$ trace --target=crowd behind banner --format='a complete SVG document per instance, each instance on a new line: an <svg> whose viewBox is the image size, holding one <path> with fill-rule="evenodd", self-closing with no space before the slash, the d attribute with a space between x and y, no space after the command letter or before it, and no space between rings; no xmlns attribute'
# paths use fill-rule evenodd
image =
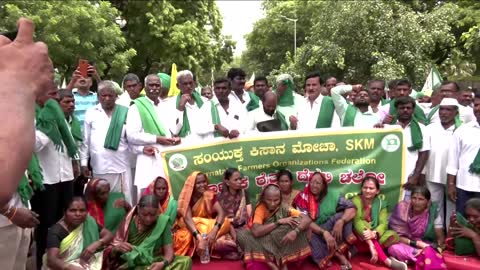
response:
<svg viewBox="0 0 480 270"><path fill-rule="evenodd" d="M125 74L121 85L109 80L101 80L94 66L81 62L66 88L53 88L37 99L35 111L35 151L16 193L0 217L0 235L4 243L13 243L0 247L1 269L25 269L32 230L37 269L131 269L138 267L148 269L191 269L196 256L205 264L211 259L243 260L247 269L301 269L302 263L313 263L322 269L336 262L344 269L352 269L351 258L361 252L371 257L370 264L380 263L392 269L406 269L409 264L419 269L477 269L480 265L480 92L460 88L456 82L444 81L426 96L422 93L412 94L412 83L406 79L390 81L372 79L365 85L344 83L331 76L324 81L320 73L307 74L300 92L290 74L280 74L273 83L259 75L247 86L245 71L232 67L225 77L216 79L211 86L196 90L198 83L191 71L181 70L172 78L166 73L149 74L143 82L134 74ZM96 92L90 90L94 79L98 86ZM177 87L180 94L172 94Z"/></svg>

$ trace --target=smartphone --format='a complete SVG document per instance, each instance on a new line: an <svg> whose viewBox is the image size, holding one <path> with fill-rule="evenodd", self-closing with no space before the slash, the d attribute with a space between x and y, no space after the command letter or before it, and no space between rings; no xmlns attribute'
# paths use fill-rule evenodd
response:
<svg viewBox="0 0 480 270"><path fill-rule="evenodd" d="M78 66L78 70L79 70L82 76L86 78L88 76L88 72L87 72L89 65L89 64L88 60L82 59L80 59L79 62Z"/></svg>
<svg viewBox="0 0 480 270"><path fill-rule="evenodd" d="M18 31L9 31L11 32L6 32L0 33L0 35L2 35L8 38L12 41L16 38Z"/></svg>

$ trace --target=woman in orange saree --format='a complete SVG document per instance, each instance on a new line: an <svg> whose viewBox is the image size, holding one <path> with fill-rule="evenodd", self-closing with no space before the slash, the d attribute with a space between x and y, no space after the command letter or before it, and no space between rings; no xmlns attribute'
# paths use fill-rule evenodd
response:
<svg viewBox="0 0 480 270"><path fill-rule="evenodd" d="M230 232L230 221L225 218L225 213L217 200L214 192L208 189L208 179L206 175L198 171L190 173L179 196L178 205L178 217L173 229L174 237L174 250L176 255L182 255L193 256L195 252L202 254L208 247L211 252L213 258L216 253L216 240ZM206 238L201 238L204 233Z"/></svg>

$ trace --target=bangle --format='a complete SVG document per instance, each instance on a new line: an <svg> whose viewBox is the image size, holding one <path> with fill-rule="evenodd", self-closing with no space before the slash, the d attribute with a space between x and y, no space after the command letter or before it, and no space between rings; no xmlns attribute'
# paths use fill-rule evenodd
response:
<svg viewBox="0 0 480 270"><path fill-rule="evenodd" d="M7 218L11 221L14 217L16 215L17 209L18 208L14 207L13 213L9 218L7 215Z"/></svg>
<svg viewBox="0 0 480 270"><path fill-rule="evenodd" d="M164 268L168 266L169 265L169 261L166 259L163 260L164 265L163 266Z"/></svg>
<svg viewBox="0 0 480 270"><path fill-rule="evenodd" d="M417 246L417 242L413 240L414 241L410 240L410 243L409 243L411 247L415 247L414 248Z"/></svg>

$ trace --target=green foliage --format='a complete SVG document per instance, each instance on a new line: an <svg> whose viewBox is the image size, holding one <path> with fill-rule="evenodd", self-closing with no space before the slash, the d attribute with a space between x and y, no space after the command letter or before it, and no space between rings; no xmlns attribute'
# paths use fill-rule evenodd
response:
<svg viewBox="0 0 480 270"><path fill-rule="evenodd" d="M476 1L461 1L453 3L446 1L424 1L420 0L410 1L289 1L277 2L269 0L264 2L266 17L256 23L253 30L247 37L247 50L242 56L243 64L257 73L276 74L287 72L301 80L309 71L319 71L326 76L332 75L349 82L358 82L362 83L371 78L395 79L401 77L408 77L418 85L422 84L432 64L437 65L443 74L452 78L468 77L474 73L480 56L479 14L480 4ZM280 14L297 20L297 55L293 60L293 23L280 18Z"/></svg>

